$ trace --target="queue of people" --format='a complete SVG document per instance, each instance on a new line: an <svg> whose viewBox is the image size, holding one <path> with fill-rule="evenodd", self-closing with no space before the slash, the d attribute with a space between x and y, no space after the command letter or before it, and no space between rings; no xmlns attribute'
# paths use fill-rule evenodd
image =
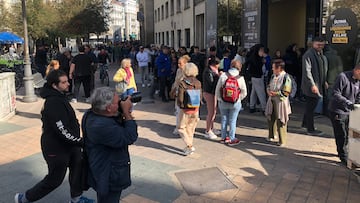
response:
<svg viewBox="0 0 360 203"><path fill-rule="evenodd" d="M183 155L187 156L195 153L194 140L195 130L199 121L200 106L206 102L206 128L204 134L206 138L231 146L240 144L241 137L236 135L238 116L243 108L244 100L250 95L249 105L251 113L255 113L258 102L268 124L268 142L276 142L280 146L285 146L287 142L287 126L291 112L290 96L294 85L294 80L299 80L300 76L292 69L296 67L301 69L301 92L299 96L304 96L306 104L302 126L308 135L322 135L321 131L317 130L314 125L314 111L319 102L330 98L328 109L333 128L339 159L344 164L347 159L346 147L348 140L349 112L355 109L360 102L360 65L356 65L352 71L343 72L338 75L333 83L331 95L328 95L328 61L323 52L325 41L320 38L314 38L311 48L304 53L300 63L287 63L287 60L295 60L294 49L294 45L288 50L287 57L281 58L281 53L277 53L273 59L269 60L268 50L263 45L255 45L246 58L244 49L240 49L235 59L230 61L229 51L225 51L226 60L220 60L216 55L216 47L210 48L212 55L201 57L187 52L186 48L182 47L178 59L173 49L164 46L153 61L160 92L161 101L168 102L170 98L175 100L176 123L173 134L179 134L184 143ZM85 47L79 47L80 54L72 59L66 52L59 62L53 60L46 72L47 82L40 94L45 100L42 112L43 132L41 138L41 149L49 170L43 180L25 192L15 194L15 203L23 203L36 201L47 195L61 184L69 167L70 172L69 183L70 181L71 202L85 203L95 201L82 196L83 190L90 186L96 191L98 203L112 203L119 202L122 191L131 185L130 170L131 163L128 147L138 139L137 126L132 114L134 104L131 101L132 95L138 91L135 79L132 59L122 58L120 67L114 75L115 89L104 87L93 89L90 94L92 67L94 60L85 51ZM69 89L69 79L74 79L75 87L75 100L78 96L78 89L82 83L91 108L84 115L80 125L65 94ZM135 57L139 62L142 78L142 88L146 87L151 56L145 56L142 46ZM218 107L221 115L221 130L215 129L214 124ZM170 54L178 60L174 71ZM83 182L82 171L87 169L87 176ZM55 111L54 108L64 108L63 111ZM83 136L79 136L81 127ZM152 86L157 86L155 79ZM323 102L323 109L328 108ZM200 73L200 65L204 67ZM301 68L295 64L302 64Z"/></svg>

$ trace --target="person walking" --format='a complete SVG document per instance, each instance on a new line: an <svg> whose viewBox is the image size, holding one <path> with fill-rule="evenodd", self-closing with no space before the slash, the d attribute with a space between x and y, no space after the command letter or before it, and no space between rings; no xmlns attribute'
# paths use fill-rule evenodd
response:
<svg viewBox="0 0 360 203"><path fill-rule="evenodd" d="M130 166L130 158L128 146L134 143L138 137L137 125L131 114L132 104L129 97L124 101L119 102L119 96L112 88L106 87L96 88L91 97L91 109L84 114L82 122L82 127L84 135L85 149L88 159L89 170L88 181L89 185L97 192L97 203L119 203L121 192L131 185ZM122 116L125 120L121 123L118 122L118 112L119 104L122 111Z"/></svg>
<svg viewBox="0 0 360 203"><path fill-rule="evenodd" d="M325 43L323 38L315 37L312 43L312 47L303 55L302 70L302 79L301 88L306 99L306 103L305 112L303 118L302 127L307 129L307 134L312 135L322 135L324 132L317 130L314 126L314 111L320 99L322 99L327 96L326 91L328 88L327 78L328 66L327 58L323 54L323 50Z"/></svg>
<svg viewBox="0 0 360 203"><path fill-rule="evenodd" d="M69 48L63 48L62 50L62 54L60 55L58 59L60 67L60 70L62 70L67 73L68 78L70 78L69 74L70 70L70 66L72 58ZM73 84L72 80L69 79L69 88L68 92L71 93L72 93L72 89L73 85L71 84Z"/></svg>
<svg viewBox="0 0 360 203"><path fill-rule="evenodd" d="M171 60L169 56L169 48L166 46L165 45L156 60L157 70L158 75L160 83L160 95L162 99L163 102L167 102L169 101L168 97L169 98L167 93L170 92L171 88L170 80L171 72Z"/></svg>
<svg viewBox="0 0 360 203"><path fill-rule="evenodd" d="M356 108L356 104L360 104L360 64L357 64L353 70L340 73L337 77L333 87L333 93L330 100L329 105L329 116L332 123L334 135L336 143L337 148L338 156L341 162L345 165L347 164L347 154L346 147L348 143L349 119L349 115L350 111Z"/></svg>
<svg viewBox="0 0 360 203"><path fill-rule="evenodd" d="M184 79L179 83L178 90L179 90L177 99L177 103L181 109L179 113L179 122L178 131L183 140L186 145L183 151L185 156L192 154L195 150L193 143L193 139L196 127L199 120L199 109L201 98L201 85L200 81L195 78L198 74L198 70L197 66L193 63L186 63L184 69ZM193 98L196 103L197 101L199 106L188 108L187 102L192 99L184 97L185 93L189 88L192 90L198 91L198 98Z"/></svg>
<svg viewBox="0 0 360 203"><path fill-rule="evenodd" d="M266 111L265 110L266 104L266 98L264 80L264 76L263 67L265 64L265 62L263 58L264 54L264 49L263 45L258 44L254 46L254 50L248 61L249 71L251 79L251 83L252 87L250 97L250 113L254 113L256 110L256 105L258 98L260 103L262 112Z"/></svg>
<svg viewBox="0 0 360 203"><path fill-rule="evenodd" d="M291 78L289 74L285 72L285 63L283 59L275 59L272 63L272 75L269 84L267 88L267 93L269 97L266 106L265 115L268 119L268 141L275 141L275 134L279 134L279 139L278 143L280 147L286 145L287 139L287 124L289 120L289 114L291 114L291 109L289 100L289 96L291 92L292 84Z"/></svg>
<svg viewBox="0 0 360 203"><path fill-rule="evenodd" d="M126 97L131 95L138 90L136 85L134 72L131 66L131 60L130 58L126 58L121 61L121 65L120 67L115 74L113 78L113 81L117 83L115 86L117 93L120 95L121 99L125 99Z"/></svg>
<svg viewBox="0 0 360 203"><path fill-rule="evenodd" d="M69 75L70 79L74 79L74 97L71 101L71 102L76 103L79 99L79 91L82 83L84 91L85 95L87 101L88 100L90 96L91 81L91 77L92 73L91 66L93 62L90 57L86 54L85 53L85 47L80 45L79 50L79 54L74 57L70 67Z"/></svg>
<svg viewBox="0 0 360 203"><path fill-rule="evenodd" d="M49 72L47 78L47 82L42 89L40 94L45 100L41 114L41 119L43 124L42 128L41 143L41 150L48 167L48 174L38 183L24 193L17 193L15 196L15 203L21 203L34 202L41 199L61 185L66 175L67 169L69 167L69 179L71 198L71 203L95 203L95 201L82 196L82 188L81 181L82 155L81 148L83 145L83 140L80 136L80 128L74 110L67 100L65 94L68 90L69 86L67 74L61 70L54 70Z"/></svg>
<svg viewBox="0 0 360 203"><path fill-rule="evenodd" d="M178 95L178 88L180 83L184 78L185 77L184 72L185 65L190 61L190 57L187 55L183 55L185 56L180 57L178 61L178 68L176 74L175 80L172 86L172 88L170 92L170 97L172 98L176 98ZM180 109L177 103L177 100L175 100L175 110L176 122L176 126L173 132L173 134L178 134L179 118Z"/></svg>
<svg viewBox="0 0 360 203"><path fill-rule="evenodd" d="M220 134L221 132L214 128L213 124L216 116L217 102L215 95L216 86L220 76L219 71L220 62L218 58L215 56L210 56L208 60L208 68L205 68L205 69L203 73L203 95L206 102L207 109L206 128L205 133L205 137L211 139L217 139L217 134Z"/></svg>
<svg viewBox="0 0 360 203"><path fill-rule="evenodd" d="M142 87L146 87L146 82L147 84L148 88L149 87L151 86L150 82L149 73L149 66L148 68L149 60L149 53L144 51L144 47L142 46L139 47L140 51L136 54L136 60L137 60L140 72L141 73Z"/></svg>
<svg viewBox="0 0 360 203"><path fill-rule="evenodd" d="M243 76L240 76L242 65L239 60L233 60L231 63L230 68L227 73L221 75L216 86L215 94L216 96L221 114L221 142L229 145L230 146L234 146L240 143L239 139L235 137L236 130L236 126L238 115L242 107L241 101L247 96L247 90L245 81ZM236 80L237 85L233 86L237 88L228 95L225 91L226 85L228 82L229 78L237 79ZM223 99L224 94L227 94L226 96L234 96L234 100L230 102ZM227 132L228 125L230 130ZM235 94L237 95L230 95Z"/></svg>
<svg viewBox="0 0 360 203"><path fill-rule="evenodd" d="M46 75L46 66L48 65L47 56L47 52L44 45L39 45L37 51L36 49L35 58L35 62L38 72L42 74L42 77L45 77Z"/></svg>

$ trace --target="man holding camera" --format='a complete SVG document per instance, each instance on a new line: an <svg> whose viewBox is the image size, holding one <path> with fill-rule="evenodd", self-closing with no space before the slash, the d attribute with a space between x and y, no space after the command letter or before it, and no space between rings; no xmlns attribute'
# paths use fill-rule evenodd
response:
<svg viewBox="0 0 360 203"><path fill-rule="evenodd" d="M332 123L337 149L338 155L342 163L346 165L347 157L347 153L345 149L348 142L349 118L349 112L355 109L355 104L360 104L360 63L351 71L341 72L337 77L333 89L333 94L329 104L329 113L330 119Z"/></svg>
<svg viewBox="0 0 360 203"><path fill-rule="evenodd" d="M88 183L97 193L97 197L98 203L119 203L122 190L131 185L130 172L130 159L128 147L136 141L138 136L137 129L137 125L131 114L132 104L130 96L124 101L120 101L119 97L114 90L108 87L100 87L95 89L91 97L91 108L84 116L82 122L82 126L84 137L85 147L85 151L88 157L89 170L88 177ZM121 123L118 118L122 119Z"/></svg>

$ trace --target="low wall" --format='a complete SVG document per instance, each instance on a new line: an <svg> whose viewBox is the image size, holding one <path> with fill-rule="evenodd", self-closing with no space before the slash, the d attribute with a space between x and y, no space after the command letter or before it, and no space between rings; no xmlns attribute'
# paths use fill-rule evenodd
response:
<svg viewBox="0 0 360 203"><path fill-rule="evenodd" d="M15 73L9 72L5 72L7 73L0 73L0 121L5 120L9 118L14 115L15 115L16 103L15 79Z"/></svg>

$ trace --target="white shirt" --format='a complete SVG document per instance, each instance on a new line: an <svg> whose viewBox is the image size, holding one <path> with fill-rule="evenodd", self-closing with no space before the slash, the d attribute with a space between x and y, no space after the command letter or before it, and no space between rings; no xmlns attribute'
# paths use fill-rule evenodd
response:
<svg viewBox="0 0 360 203"><path fill-rule="evenodd" d="M149 54L147 52L143 51L144 52L138 52L136 56L136 60L138 61L139 68L140 67L148 66L149 58Z"/></svg>

